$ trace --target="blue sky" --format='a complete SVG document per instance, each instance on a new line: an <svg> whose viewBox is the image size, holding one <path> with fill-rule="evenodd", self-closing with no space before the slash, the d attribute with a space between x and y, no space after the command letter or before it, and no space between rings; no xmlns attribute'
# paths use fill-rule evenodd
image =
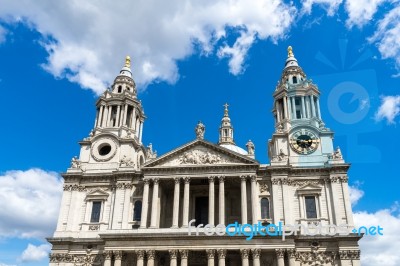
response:
<svg viewBox="0 0 400 266"><path fill-rule="evenodd" d="M125 55L133 57L133 69L146 115L143 139L146 145L151 142L160 155L193 139L196 122L200 119L206 126L205 139L216 142L224 103L228 101L237 145L243 147L250 138L256 146L256 158L262 163L268 163L266 144L273 131L272 108L272 93L279 78L287 55L287 46L293 46L295 55L306 74L318 85L321 92L321 109L326 126L335 131L335 146L340 146L346 161L352 164L349 174L356 221L387 224L390 228L382 239L366 239L361 242L365 265L399 265L400 257L387 256L400 248L400 241L389 233L400 229L399 205L398 152L400 145L398 127L400 104L400 9L398 1L366 0L327 1L308 0L294 3L256 0L252 5L243 1L231 2L222 0L211 2L172 1L168 7L158 1L121 3L112 8L104 2L85 1L78 7L65 1L40 1L34 4L29 1L20 1L20 7L11 1L4 1L0 7L0 78L2 126L2 152L0 156L0 265L43 265L47 263L45 236L51 236L56 221L61 185L58 173L65 171L71 160L79 151L78 141L87 136L94 124L96 98L111 83L123 64Z"/></svg>

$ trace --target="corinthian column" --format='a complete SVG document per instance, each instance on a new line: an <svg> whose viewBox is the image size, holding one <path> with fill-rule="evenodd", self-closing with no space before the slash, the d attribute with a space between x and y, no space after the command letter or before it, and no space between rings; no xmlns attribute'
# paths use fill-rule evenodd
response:
<svg viewBox="0 0 400 266"><path fill-rule="evenodd" d="M170 266L177 266L177 257L178 251L176 250L169 250L170 258Z"/></svg>
<svg viewBox="0 0 400 266"><path fill-rule="evenodd" d="M251 252L252 250L253 262L253 266L260 266L260 256L261 250L259 249L252 249Z"/></svg>
<svg viewBox="0 0 400 266"><path fill-rule="evenodd" d="M220 176L219 179L219 224L225 224L225 200L224 183L225 178L224 176Z"/></svg>
<svg viewBox="0 0 400 266"><path fill-rule="evenodd" d="M276 254L277 258L277 266L285 266L284 263L284 255L285 251L282 249L275 249Z"/></svg>
<svg viewBox="0 0 400 266"><path fill-rule="evenodd" d="M180 266L187 266L188 264L188 252L189 254L188 250L179 250L180 255L181 259L181 262Z"/></svg>
<svg viewBox="0 0 400 266"><path fill-rule="evenodd" d="M148 250L146 251L147 257L147 266L154 266L155 254L155 250Z"/></svg>
<svg viewBox="0 0 400 266"><path fill-rule="evenodd" d="M214 212L215 214L214 208L215 204L215 200L214 195L215 197L214 184L214 178L215 177L211 176L207 179L209 179L209 214L208 212L209 219L208 223L212 225L214 225Z"/></svg>
<svg viewBox="0 0 400 266"><path fill-rule="evenodd" d="M153 189L152 202L151 221L150 228L156 228L157 226L158 207L158 196L159 184L159 180L158 178L154 178L153 181Z"/></svg>
<svg viewBox="0 0 400 266"><path fill-rule="evenodd" d="M145 251L143 250L137 250L136 253L137 258L137 262L136 266L144 266L144 259Z"/></svg>
<svg viewBox="0 0 400 266"><path fill-rule="evenodd" d="M185 177L184 180L185 184L184 185L184 197L183 208L183 212L182 227L188 227L189 208L189 199L190 183L190 179L189 177Z"/></svg>
<svg viewBox="0 0 400 266"><path fill-rule="evenodd" d="M241 181L241 212L242 224L247 224L247 199L246 184L247 178L246 176L242 176L240 177Z"/></svg>
<svg viewBox="0 0 400 266"><path fill-rule="evenodd" d="M112 251L105 251L104 254L104 266L111 266L111 263Z"/></svg>
<svg viewBox="0 0 400 266"><path fill-rule="evenodd" d="M225 266L226 250L227 249L219 249L217 250L218 256L218 266Z"/></svg>
<svg viewBox="0 0 400 266"><path fill-rule="evenodd" d="M249 266L249 262L248 258L249 254L249 250L247 249L241 249L240 251L242 262L242 266Z"/></svg>
<svg viewBox="0 0 400 266"><path fill-rule="evenodd" d="M296 253L295 249L287 249L289 260L289 266L296 266L295 258L296 254Z"/></svg>
<svg viewBox="0 0 400 266"><path fill-rule="evenodd" d="M180 182L180 178L176 177L177 178L174 178L175 185L174 189L174 193L173 210L173 219L172 228L176 228L178 227L179 213L179 202Z"/></svg>
<svg viewBox="0 0 400 266"><path fill-rule="evenodd" d="M114 266L121 266L122 258L122 251L115 251L114 254L115 259Z"/></svg>
<svg viewBox="0 0 400 266"><path fill-rule="evenodd" d="M208 266L214 266L214 260L215 254L215 250L211 249L207 249L206 251L208 260Z"/></svg>
<svg viewBox="0 0 400 266"><path fill-rule="evenodd" d="M251 178L251 191L252 213L252 223L255 224L258 222L257 215L258 215L257 210L257 201L258 195L257 190L257 186L256 181L257 183L257 177L254 175L252 175Z"/></svg>
<svg viewBox="0 0 400 266"><path fill-rule="evenodd" d="M141 218L141 222L140 227L142 228L146 228L147 226L147 217L148 211L149 193L149 180L147 179L143 179L144 185L143 196L142 211Z"/></svg>

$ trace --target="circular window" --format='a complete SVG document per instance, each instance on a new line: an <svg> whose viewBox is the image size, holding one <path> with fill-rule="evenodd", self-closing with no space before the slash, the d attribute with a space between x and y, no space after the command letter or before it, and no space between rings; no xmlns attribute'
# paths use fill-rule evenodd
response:
<svg viewBox="0 0 400 266"><path fill-rule="evenodd" d="M114 157L115 154L117 149L117 143L115 139L108 137L104 137L106 138L101 138L93 143L91 149L91 153L93 157L96 161L107 161Z"/></svg>
<svg viewBox="0 0 400 266"><path fill-rule="evenodd" d="M109 144L105 144L101 146L100 146L98 151L101 156L104 156L110 153L111 149L111 146Z"/></svg>

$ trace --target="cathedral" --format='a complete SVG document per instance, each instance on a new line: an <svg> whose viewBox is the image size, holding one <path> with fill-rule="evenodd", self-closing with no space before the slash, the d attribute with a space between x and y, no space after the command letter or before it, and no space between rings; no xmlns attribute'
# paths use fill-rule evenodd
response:
<svg viewBox="0 0 400 266"><path fill-rule="evenodd" d="M255 156L255 145L249 140L244 148L235 145L234 128L229 115L229 106L225 103L219 130L219 142L213 143L204 139L205 125L200 122L194 127L193 140L158 157L151 144L146 146L142 141L145 116L132 75L130 57L126 58L125 64L111 86L97 100L94 128L87 137L80 141L80 154L72 159L70 168L63 174L64 186L56 232L48 240L52 245L50 266L84 266L88 265L111 266L217 266L283 266L324 265L353 266L360 265L359 234L355 233L349 193L347 173L350 165L346 163L339 148L334 148L333 142L334 132L324 124L320 109L320 93L318 87L306 76L289 46L282 74L272 95L274 99L272 109L274 120L274 132L268 142L269 164L259 162Z"/></svg>

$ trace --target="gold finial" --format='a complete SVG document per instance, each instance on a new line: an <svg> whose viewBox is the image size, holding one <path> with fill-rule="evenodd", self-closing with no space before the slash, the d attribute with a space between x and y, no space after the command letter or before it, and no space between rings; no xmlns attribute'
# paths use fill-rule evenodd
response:
<svg viewBox="0 0 400 266"><path fill-rule="evenodd" d="M288 57L294 57L293 50L292 46L289 46L287 50L288 52Z"/></svg>
<svg viewBox="0 0 400 266"><path fill-rule="evenodd" d="M224 116L228 116L228 106L229 106L226 102L223 106L225 107L224 114Z"/></svg>
<svg viewBox="0 0 400 266"><path fill-rule="evenodd" d="M126 67L130 68L131 66L131 60L130 56L126 56L125 64L125 68Z"/></svg>

